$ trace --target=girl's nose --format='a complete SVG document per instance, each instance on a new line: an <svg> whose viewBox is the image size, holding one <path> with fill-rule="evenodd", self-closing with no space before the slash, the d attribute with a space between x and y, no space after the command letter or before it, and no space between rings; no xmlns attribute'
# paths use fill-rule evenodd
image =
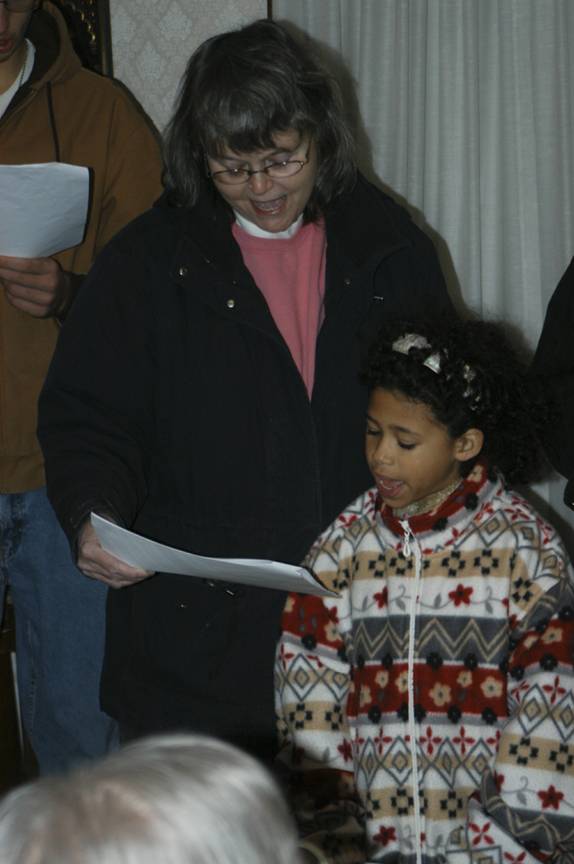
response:
<svg viewBox="0 0 574 864"><path fill-rule="evenodd" d="M393 461L392 449L387 439L383 439L379 444L374 455L374 463L377 465L390 465Z"/></svg>

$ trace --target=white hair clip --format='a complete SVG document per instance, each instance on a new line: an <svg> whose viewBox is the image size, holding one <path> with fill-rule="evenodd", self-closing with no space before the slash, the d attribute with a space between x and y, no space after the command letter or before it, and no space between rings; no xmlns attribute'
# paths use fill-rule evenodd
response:
<svg viewBox="0 0 574 864"><path fill-rule="evenodd" d="M392 343L392 350L403 354L407 356L412 348L422 349L432 347L425 337L419 334L408 333L399 338ZM423 361L423 365L430 369L434 374L439 374L441 369L441 362L439 353L436 352L431 354Z"/></svg>
<svg viewBox="0 0 574 864"><path fill-rule="evenodd" d="M475 393L472 383L476 378L476 372L466 363L463 368L463 379L468 385L462 394L462 398L468 401L468 406L472 412L477 409L481 400L481 396L480 392Z"/></svg>

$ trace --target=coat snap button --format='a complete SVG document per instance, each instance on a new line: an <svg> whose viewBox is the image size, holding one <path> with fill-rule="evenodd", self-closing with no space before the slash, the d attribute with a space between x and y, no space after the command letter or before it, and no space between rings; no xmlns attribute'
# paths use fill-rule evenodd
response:
<svg viewBox="0 0 574 864"><path fill-rule="evenodd" d="M226 304L229 309L233 309L235 306L235 300L231 298L229 299L228 299Z"/></svg>
<svg viewBox="0 0 574 864"><path fill-rule="evenodd" d="M184 277L186 276L188 272L188 268L185 266L180 266L178 273L180 277Z"/></svg>
<svg viewBox="0 0 574 864"><path fill-rule="evenodd" d="M352 281L350 277L346 277L345 276L344 281L345 286L350 286Z"/></svg>

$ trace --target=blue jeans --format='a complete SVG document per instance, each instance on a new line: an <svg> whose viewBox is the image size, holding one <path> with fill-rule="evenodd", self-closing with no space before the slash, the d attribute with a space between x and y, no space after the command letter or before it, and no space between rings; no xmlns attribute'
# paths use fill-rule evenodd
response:
<svg viewBox="0 0 574 864"><path fill-rule="evenodd" d="M9 583L15 612L17 673L22 721L37 759L42 774L59 772L80 761L102 755L117 746L118 736L116 723L99 709L99 687L104 647L106 586L83 575L74 565L68 543L43 489L21 494L0 494L0 617L4 603L5 587Z"/></svg>

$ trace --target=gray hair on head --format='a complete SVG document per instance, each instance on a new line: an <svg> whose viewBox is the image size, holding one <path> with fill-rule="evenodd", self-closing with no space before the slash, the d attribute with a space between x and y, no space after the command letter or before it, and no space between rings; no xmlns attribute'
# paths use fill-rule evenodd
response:
<svg viewBox="0 0 574 864"><path fill-rule="evenodd" d="M268 771L255 760L233 746L209 737L179 734L143 738L96 762L86 764L63 776L40 778L13 791L0 802L0 861L15 864L297 864L299 860L296 831L278 786Z"/></svg>
<svg viewBox="0 0 574 864"><path fill-rule="evenodd" d="M314 221L328 209L339 196L352 190L356 177L355 145L349 127L339 84L323 67L311 42L284 23L263 19L207 39L191 55L180 86L174 113L164 134L165 187L171 199L180 206L193 207L206 183L205 157L222 155L225 148L244 154L276 146L273 139L277 133L293 130L299 133L302 140L313 141L317 154L317 176L313 191L305 209L305 221Z"/></svg>

